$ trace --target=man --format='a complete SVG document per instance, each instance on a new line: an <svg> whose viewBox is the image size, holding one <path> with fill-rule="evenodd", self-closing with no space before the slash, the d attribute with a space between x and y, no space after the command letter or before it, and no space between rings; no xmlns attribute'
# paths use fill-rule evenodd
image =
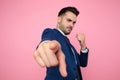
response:
<svg viewBox="0 0 120 80"><path fill-rule="evenodd" d="M55 29L52 29L48 28L44 30L42 36L41 41L36 50L34 53L34 57L37 62L40 66L48 68L47 69L46 76L45 80L82 80L82 77L80 67L85 67L87 66L88 56L88 51L89 51L87 47L85 42L85 38L84 34L77 34L76 38L77 38L79 42L81 47L80 53L79 55L73 46L69 41L69 40L66 35L69 35L71 32L76 22L77 18L78 14L79 16L79 11L74 7L63 7L58 14L58 16L57 25Z"/></svg>

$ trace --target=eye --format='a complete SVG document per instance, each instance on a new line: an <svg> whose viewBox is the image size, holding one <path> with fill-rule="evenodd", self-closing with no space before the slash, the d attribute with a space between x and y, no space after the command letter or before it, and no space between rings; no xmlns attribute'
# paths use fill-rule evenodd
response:
<svg viewBox="0 0 120 80"><path fill-rule="evenodd" d="M68 22L72 22L74 24L77 22L70 19L67 19Z"/></svg>
<svg viewBox="0 0 120 80"><path fill-rule="evenodd" d="M67 19L68 23L69 22L73 21L71 19Z"/></svg>
<svg viewBox="0 0 120 80"><path fill-rule="evenodd" d="M74 25L76 22L73 22Z"/></svg>

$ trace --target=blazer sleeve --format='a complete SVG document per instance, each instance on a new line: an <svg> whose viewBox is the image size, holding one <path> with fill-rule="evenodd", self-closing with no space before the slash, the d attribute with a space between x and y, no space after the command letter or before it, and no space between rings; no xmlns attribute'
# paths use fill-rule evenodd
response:
<svg viewBox="0 0 120 80"><path fill-rule="evenodd" d="M42 42L46 40L55 40L55 37L53 29L47 28L43 31L41 39L41 43Z"/></svg>
<svg viewBox="0 0 120 80"><path fill-rule="evenodd" d="M47 28L43 31L43 33L42 34L40 43L37 45L36 50L38 48L41 42L48 40L55 40L55 34L53 37L54 32L53 29Z"/></svg>
<svg viewBox="0 0 120 80"><path fill-rule="evenodd" d="M82 53L84 52L80 51L79 59L81 68L82 67L86 67L88 63L88 57L89 49L87 53Z"/></svg>

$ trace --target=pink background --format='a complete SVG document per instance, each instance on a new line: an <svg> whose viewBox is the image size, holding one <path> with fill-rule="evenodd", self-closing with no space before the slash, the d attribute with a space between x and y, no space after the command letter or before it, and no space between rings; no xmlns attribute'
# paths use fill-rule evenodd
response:
<svg viewBox="0 0 120 80"><path fill-rule="evenodd" d="M80 10L80 14L78 17L78 19L74 29L72 33L69 37L76 48L79 52L79 46L77 40L74 36L78 33L85 33L86 37L86 43L90 50L89 57L88 67L82 69L83 76L84 80L120 80L120 46L120 13L120 0L41 0L0 0L0 80L44 80L45 74L45 68L41 68L35 61L33 57L33 53L37 44L39 43L41 34L44 28L49 27L53 28L56 27L57 14L60 9L65 6L71 5L76 7Z"/></svg>

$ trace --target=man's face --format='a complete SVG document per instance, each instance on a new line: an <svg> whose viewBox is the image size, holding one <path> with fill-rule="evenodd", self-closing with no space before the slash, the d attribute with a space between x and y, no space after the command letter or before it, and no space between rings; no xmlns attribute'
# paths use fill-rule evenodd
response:
<svg viewBox="0 0 120 80"><path fill-rule="evenodd" d="M66 13L62 15L59 17L58 18L58 26L60 30L62 30L65 35L66 35L70 34L76 22L77 17L74 13L70 12L66 12Z"/></svg>

